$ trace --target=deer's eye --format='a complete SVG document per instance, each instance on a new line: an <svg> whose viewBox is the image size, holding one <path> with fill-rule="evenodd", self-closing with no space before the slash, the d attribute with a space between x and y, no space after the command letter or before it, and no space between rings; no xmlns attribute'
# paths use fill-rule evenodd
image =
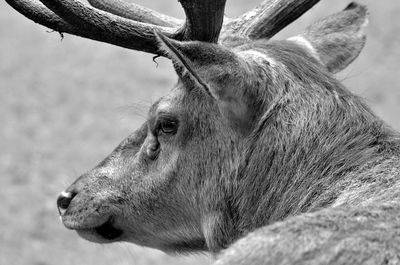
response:
<svg viewBox="0 0 400 265"><path fill-rule="evenodd" d="M168 119L161 119L159 125L160 131L165 134L173 134L177 132L178 127L178 123L176 120Z"/></svg>

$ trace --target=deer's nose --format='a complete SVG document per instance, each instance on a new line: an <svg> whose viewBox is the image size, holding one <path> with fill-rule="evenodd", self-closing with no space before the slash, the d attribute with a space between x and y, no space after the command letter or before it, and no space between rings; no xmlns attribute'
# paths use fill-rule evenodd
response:
<svg viewBox="0 0 400 265"><path fill-rule="evenodd" d="M61 193L57 199L57 205L60 216L66 211L70 204L73 198L75 197L76 193L72 192L61 192Z"/></svg>

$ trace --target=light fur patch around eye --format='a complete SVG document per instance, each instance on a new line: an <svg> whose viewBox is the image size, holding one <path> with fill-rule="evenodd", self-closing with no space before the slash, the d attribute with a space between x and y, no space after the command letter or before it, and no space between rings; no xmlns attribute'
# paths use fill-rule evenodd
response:
<svg viewBox="0 0 400 265"><path fill-rule="evenodd" d="M186 92L186 89L180 89L179 86L171 90L168 95L163 96L159 101L156 106L155 113L169 113L174 111L172 110L176 109L176 107Z"/></svg>
<svg viewBox="0 0 400 265"><path fill-rule="evenodd" d="M165 101L162 101L158 104L157 109L158 112L168 112L171 108L171 102L167 100L163 100Z"/></svg>
<svg viewBox="0 0 400 265"><path fill-rule="evenodd" d="M299 45L303 47L315 58L319 61L320 61L320 58L316 49L312 46L311 42L307 40L307 39L302 36L296 36L289 38L286 40L294 42Z"/></svg>
<svg viewBox="0 0 400 265"><path fill-rule="evenodd" d="M262 63L263 63L267 62L271 67L275 67L277 64L277 63L274 59L270 57L266 54L258 51L256 50L245 50L247 51L242 51L237 54L243 58L250 58L257 62Z"/></svg>

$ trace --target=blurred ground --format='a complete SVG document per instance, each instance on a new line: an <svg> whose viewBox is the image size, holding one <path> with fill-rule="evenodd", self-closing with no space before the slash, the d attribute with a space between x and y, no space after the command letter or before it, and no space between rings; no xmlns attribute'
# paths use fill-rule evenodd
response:
<svg viewBox="0 0 400 265"><path fill-rule="evenodd" d="M84 241L73 232L66 230L59 221L55 205L56 196L80 174L89 169L109 153L117 144L143 121L148 106L172 87L176 80L168 60L159 59L159 67L155 65L149 55L67 35L62 42L58 33L48 33L47 29L35 24L12 10L5 2L0 1L0 188L0 264L14 265L77 264L133 264L137 265L154 264L210 264L210 259L205 255L186 257L170 257L160 252L126 244L98 245ZM377 1L361 1L369 6L371 17L368 33L369 39L360 58L338 77L354 92L367 100L376 113L396 129L400 129L400 26L400 2L395 0ZM345 0L325 1L278 36L287 37L299 33L308 23L345 7L350 2ZM182 17L182 13L176 0L139 0L135 2L168 14ZM226 15L235 16L254 6L259 1L251 0L229 0Z"/></svg>

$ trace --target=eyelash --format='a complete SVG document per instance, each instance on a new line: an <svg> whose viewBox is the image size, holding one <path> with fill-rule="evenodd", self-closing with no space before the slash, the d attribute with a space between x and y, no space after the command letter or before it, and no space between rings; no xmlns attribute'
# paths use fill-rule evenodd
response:
<svg viewBox="0 0 400 265"><path fill-rule="evenodd" d="M165 134L172 134L176 133L176 132L178 128L178 122L174 120L166 119L162 119L159 121L158 130Z"/></svg>

